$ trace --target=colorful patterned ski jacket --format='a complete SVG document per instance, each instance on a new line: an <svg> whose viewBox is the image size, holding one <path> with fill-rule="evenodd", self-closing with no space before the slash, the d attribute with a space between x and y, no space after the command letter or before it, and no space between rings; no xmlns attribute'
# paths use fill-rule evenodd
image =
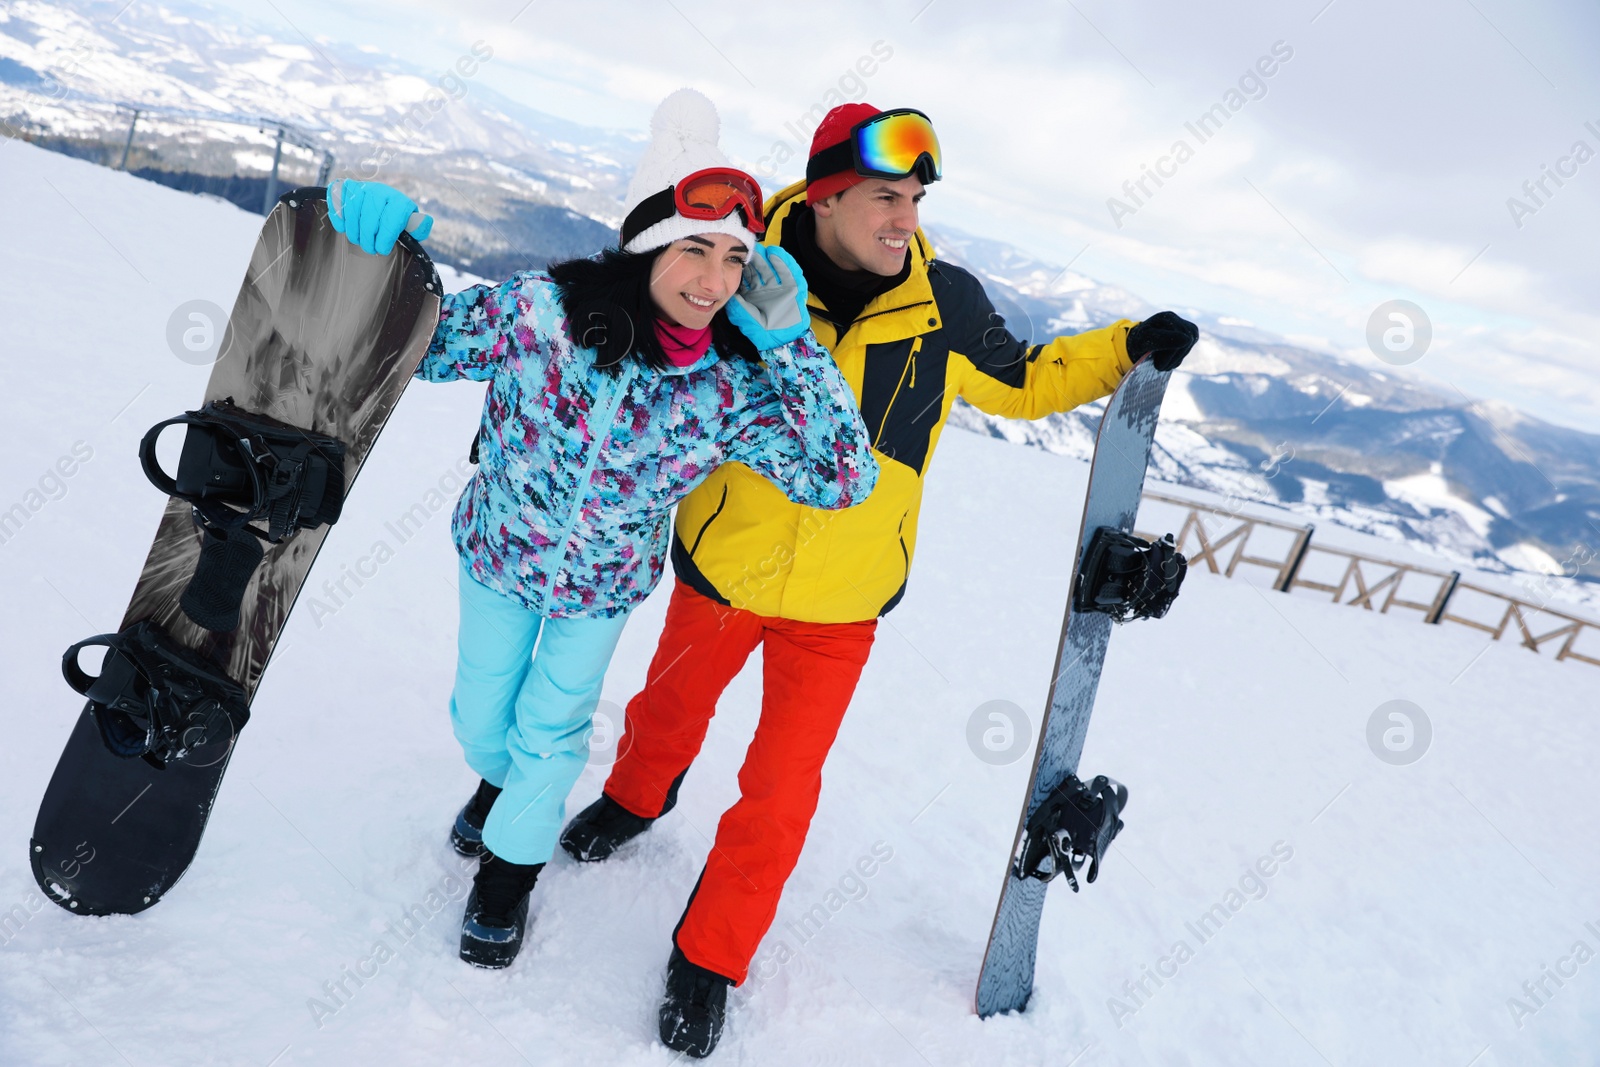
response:
<svg viewBox="0 0 1600 1067"><path fill-rule="evenodd" d="M880 472L853 396L830 356L808 335L762 354L764 369L741 359L721 359L714 347L690 366L654 371L630 359L616 375L594 367L595 351L571 343L557 289L548 274L521 271L497 287L478 285L445 297L432 342L415 375L427 381L490 380L479 438L479 466L456 505L451 526L455 545L475 579L545 616L613 617L627 612L648 596L663 575L673 505L724 463L735 461L768 478L793 502L824 510L850 507L869 496Z"/></svg>

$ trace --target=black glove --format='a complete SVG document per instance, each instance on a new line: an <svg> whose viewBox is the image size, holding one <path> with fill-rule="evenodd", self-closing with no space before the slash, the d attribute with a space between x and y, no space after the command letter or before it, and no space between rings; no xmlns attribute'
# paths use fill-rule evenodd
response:
<svg viewBox="0 0 1600 1067"><path fill-rule="evenodd" d="M1199 338L1198 326L1169 311L1162 311L1134 326L1127 335L1127 348L1130 356L1136 361L1148 353L1157 370L1167 372L1178 367Z"/></svg>

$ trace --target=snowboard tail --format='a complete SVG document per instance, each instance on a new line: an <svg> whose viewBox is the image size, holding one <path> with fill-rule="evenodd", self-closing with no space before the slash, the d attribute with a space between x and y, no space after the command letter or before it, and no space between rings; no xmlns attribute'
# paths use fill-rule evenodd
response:
<svg viewBox="0 0 1600 1067"><path fill-rule="evenodd" d="M1161 406L1170 372L1159 372L1147 358L1134 365L1108 401L1097 437L1076 556L1077 563L1034 763L976 993L976 1010L981 1017L1025 1009L1032 992L1040 924L1048 883L1036 874L1038 841L1029 839L1029 825L1036 826L1042 808L1076 775L1116 610L1106 603L1085 611L1096 598L1082 587L1092 577L1085 574L1089 548L1103 530L1131 533L1136 519Z"/></svg>
<svg viewBox="0 0 1600 1067"><path fill-rule="evenodd" d="M438 320L440 281L426 252L405 234L388 256L367 255L331 228L323 188L301 188L283 195L263 225L227 326L200 409L167 424L230 417L247 432L270 435L269 425L289 428L273 463L311 456L312 478L334 479L337 486L292 487L251 485L261 507L251 521L208 504L194 478L149 475L171 497L117 635L85 642L102 644L155 632L170 661L182 661L233 686L226 699L167 705L165 744L140 746L137 732L158 719L156 701L170 697L147 664L131 673L110 654L98 680L86 677L71 650L67 679L92 699L81 712L41 803L29 849L34 877L48 898L75 914L133 914L159 902L192 861L250 704L305 580L350 487L426 350ZM111 695L121 694L123 721L108 712ZM158 426L144 442L150 470ZM295 453L296 433L308 444Z"/></svg>

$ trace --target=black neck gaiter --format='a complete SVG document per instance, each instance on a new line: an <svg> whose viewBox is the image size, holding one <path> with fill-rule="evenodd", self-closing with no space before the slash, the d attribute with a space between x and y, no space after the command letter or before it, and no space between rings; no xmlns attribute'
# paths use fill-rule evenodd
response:
<svg viewBox="0 0 1600 1067"><path fill-rule="evenodd" d="M898 275L886 276L867 271L852 271L839 267L818 247L815 234L816 218L808 205L801 205L791 210L785 222L781 246L795 258L804 273L808 287L818 296L827 311L826 318L832 321L842 335L874 298L897 287L908 278L910 271L910 250Z"/></svg>

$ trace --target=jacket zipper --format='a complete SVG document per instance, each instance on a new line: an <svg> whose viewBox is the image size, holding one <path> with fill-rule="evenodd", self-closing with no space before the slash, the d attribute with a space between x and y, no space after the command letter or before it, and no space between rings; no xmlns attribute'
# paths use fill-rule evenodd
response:
<svg viewBox="0 0 1600 1067"><path fill-rule="evenodd" d="M914 308L934 304L933 300L925 300L911 304L887 309L867 315L860 316L854 320L852 324L862 322L868 319Z"/></svg>
<svg viewBox="0 0 1600 1067"><path fill-rule="evenodd" d="M933 300L927 300L888 309L857 317L849 323L842 325L828 313L825 308L808 303L808 309L814 316L822 319L834 327L836 335L836 343L842 342L843 338L858 324L872 318L934 304Z"/></svg>
<svg viewBox="0 0 1600 1067"><path fill-rule="evenodd" d="M556 545L557 556L552 567L548 570L544 593L545 605L547 609L557 574L563 565L567 546L581 514L583 504L604 443L608 440L616 413L634 373L633 366L626 366L618 378L616 387L605 408L603 418L590 418L589 423L593 446L577 487L576 496L567 521ZM604 431L595 437L593 431L597 426L604 427Z"/></svg>

